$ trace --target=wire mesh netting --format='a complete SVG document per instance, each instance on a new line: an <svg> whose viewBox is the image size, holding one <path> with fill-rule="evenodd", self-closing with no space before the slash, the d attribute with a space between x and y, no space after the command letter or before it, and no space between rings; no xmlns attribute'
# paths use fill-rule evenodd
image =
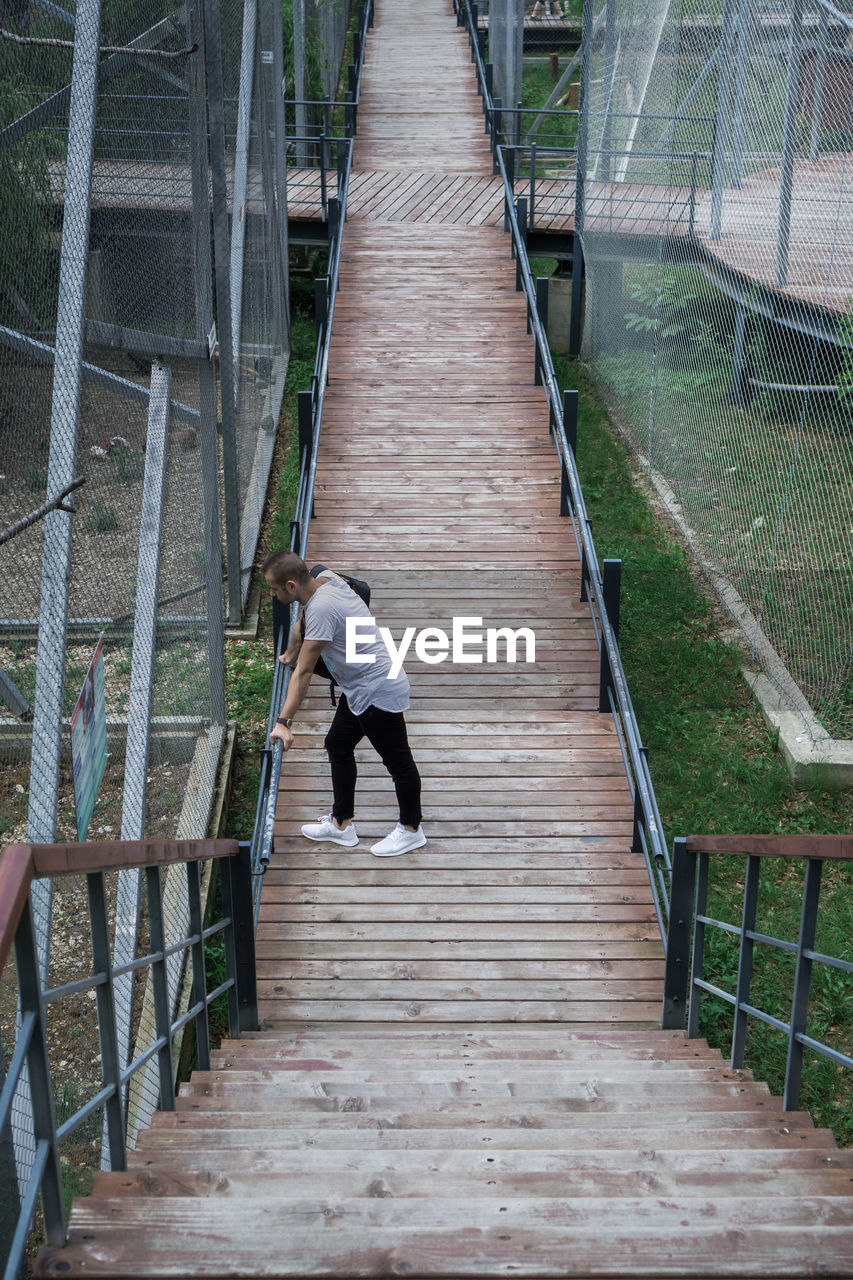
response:
<svg viewBox="0 0 853 1280"><path fill-rule="evenodd" d="M277 0L79 0L62 5L13 0L0 17L0 556L0 827L3 842L76 839L75 778L81 764L69 732L71 715L102 635L107 760L87 838L187 838L207 835L226 727L223 638L225 621L241 621L275 441L289 350L283 13ZM111 909L117 965L132 955L145 906L137 871L116 875ZM32 892L46 983L63 921L52 921L52 894L43 881ZM144 1009L127 978L115 984L121 1057L129 1059ZM14 1139L21 1178L35 1150L26 1081L15 1103ZM177 873L166 886L166 915L175 936L186 933L186 891ZM130 1137L157 1104L157 1081L151 1074L137 1083ZM174 972L170 997L177 1008L182 975Z"/></svg>
<svg viewBox="0 0 853 1280"><path fill-rule="evenodd" d="M767 668L805 713L810 703L835 737L853 737L853 586L850 568L851 413L853 233L853 64L846 46L853 32L853 18L819 0L796 0L785 6L739 0L615 0L595 8L596 36L589 49L583 231L587 297L584 351L624 432L659 490L680 520ZM802 693L802 700L773 663L775 650Z"/></svg>

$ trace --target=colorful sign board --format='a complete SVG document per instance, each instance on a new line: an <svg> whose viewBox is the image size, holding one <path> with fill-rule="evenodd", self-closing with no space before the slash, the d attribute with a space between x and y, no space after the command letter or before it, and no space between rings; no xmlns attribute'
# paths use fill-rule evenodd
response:
<svg viewBox="0 0 853 1280"><path fill-rule="evenodd" d="M98 792L105 772L107 757L106 715L102 642L102 636L98 643L71 719L71 734L75 804L78 841L85 840Z"/></svg>

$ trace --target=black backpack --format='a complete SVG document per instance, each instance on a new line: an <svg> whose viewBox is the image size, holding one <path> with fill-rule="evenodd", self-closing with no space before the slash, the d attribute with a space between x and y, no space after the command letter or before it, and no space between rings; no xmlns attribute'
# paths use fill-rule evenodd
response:
<svg viewBox="0 0 853 1280"><path fill-rule="evenodd" d="M343 573L336 574L343 579L360 598L369 606L371 595L371 589L368 583ZM337 682L320 655L315 664L314 673L330 682L330 698L332 706L336 706L335 688ZM329 569L326 565L318 564L311 568L310 576L316 579ZM304 610L300 620L302 637L304 641L305 629Z"/></svg>

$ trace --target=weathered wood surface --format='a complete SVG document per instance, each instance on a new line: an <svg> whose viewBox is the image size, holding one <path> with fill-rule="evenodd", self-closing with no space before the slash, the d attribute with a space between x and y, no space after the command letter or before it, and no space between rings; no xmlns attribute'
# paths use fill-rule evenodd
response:
<svg viewBox="0 0 853 1280"><path fill-rule="evenodd" d="M645 863L631 851L632 803L613 721L598 712L598 653L587 605L580 601L577 552L569 520L559 515L559 465L548 432L544 393L534 383L533 352L501 217L501 189L493 175L466 42L440 2L418 11L418 96L412 99L409 14L385 6L369 41L354 158L353 193L343 244L309 558L357 572L371 581L374 615L399 639L404 627L452 629L454 616L481 617L482 629L530 627L536 636L535 661L430 665L408 658L414 700L406 722L424 782L426 848L383 867L367 848L395 824L397 811L391 783L369 746L358 750L357 849L305 845L299 827L330 807L328 765L322 743L331 715L326 686L317 682L298 720L296 744L284 764L275 832L276 850L265 881L258 938L259 992L266 1026L332 1020L409 1024L480 1021L651 1024L659 1015L661 961Z"/></svg>
<svg viewBox="0 0 853 1280"><path fill-rule="evenodd" d="M715 1049L658 1027L663 959L644 859L631 851L632 808L615 725L597 711L598 658L589 615L578 599L579 565L568 522L559 517L559 479L506 240L497 229L436 225L414 189L387 183L397 213L423 220L376 224L366 215L347 224L310 554L371 581L375 614L399 638L403 626L452 628L453 615L482 618L483 627L530 626L538 638L534 664L407 664L414 688L409 733L423 774L427 846L411 855L382 862L367 851L396 817L389 778L371 750L359 748L358 848L311 845L299 825L329 806L328 764L322 742L332 711L319 681L297 722L297 741L283 765L272 862L265 878L256 955L264 1030L224 1044L181 1091L175 1111L156 1114L123 1173L97 1175L92 1197L74 1204L68 1248L42 1251L36 1278L197 1277L412 1277L732 1277L853 1276L853 1159L804 1113L784 1113L765 1085L727 1066ZM442 183L459 155L458 183L491 181L464 42L445 0L379 0L369 51L356 161L378 167L403 151L432 157ZM407 110L414 59L429 113Z"/></svg>
<svg viewBox="0 0 853 1280"><path fill-rule="evenodd" d="M96 1175L92 1197L75 1205L68 1247L41 1252L35 1276L377 1277L395 1275L492 1277L512 1271L522 1276L633 1277L851 1276L853 1152L839 1152L802 1112L786 1116L764 1086L725 1066L717 1052L668 1032L554 1028L391 1028L379 1024L251 1035L221 1047L214 1070L196 1074L175 1112L158 1114L123 1173Z"/></svg>

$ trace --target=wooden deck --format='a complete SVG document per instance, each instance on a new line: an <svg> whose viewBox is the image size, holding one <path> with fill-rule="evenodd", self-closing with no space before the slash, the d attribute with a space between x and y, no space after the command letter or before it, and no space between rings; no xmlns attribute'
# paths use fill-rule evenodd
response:
<svg viewBox="0 0 853 1280"><path fill-rule="evenodd" d="M366 216L347 224L311 554L372 582L376 616L393 627L449 624L454 614L534 628L539 640L535 666L409 666L413 687L410 733L425 781L427 847L394 860L372 859L367 846L397 818L389 781L370 750L362 752L357 849L310 845L298 825L329 806L328 768L321 741L332 714L322 685L307 703L283 771L273 860L265 878L257 944L264 1030L225 1044L180 1092L174 1112L157 1113L123 1173L97 1174L91 1197L75 1202L67 1248L42 1251L35 1278L343 1280L572 1277L576 1279L853 1276L853 1159L803 1113L790 1113L745 1071L731 1071L708 1045L658 1028L662 956L642 860L630 851L630 801L611 719L595 711L597 661L569 528L557 515L559 490L542 394L533 384L531 345L503 233L435 221L380 224ZM470 135L454 126L453 143L484 178L472 85L460 73L468 53L445 0L417 0L418 72L426 94L472 116ZM382 118L401 109L396 93L384 108L380 85L411 52L412 9L398 0L379 0L366 65L378 127L359 143L357 162L376 170ZM432 121L436 171L441 118Z"/></svg>
<svg viewBox="0 0 853 1280"><path fill-rule="evenodd" d="M434 104L426 114L412 101L405 13L383 5L365 65L353 182L368 174L375 197L352 207L345 229L309 558L352 571L372 583L374 615L398 637L405 626L451 628L454 615L481 618L483 627L531 627L537 640L535 664L406 665L414 688L408 733L424 777L425 848L387 864L370 856L369 845L393 827L397 814L390 780L370 747L360 750L356 822L362 845L354 851L308 845L299 826L329 808L329 771L322 740L331 718L327 686L319 682L296 726L297 740L284 764L273 861L265 877L258 940L262 1014L266 1026L313 1021L622 1023L650 1027L659 1015L662 954L643 860L630 851L632 805L613 720L597 713L598 655L587 604L580 603L578 559L569 520L559 517L559 474L543 391L533 384L533 352L507 236L496 227L460 223L460 201L500 211L500 202L464 37L435 0L419 14L419 100ZM397 168L401 131L407 153L420 158L410 183ZM446 174L460 170L452 191Z"/></svg>

